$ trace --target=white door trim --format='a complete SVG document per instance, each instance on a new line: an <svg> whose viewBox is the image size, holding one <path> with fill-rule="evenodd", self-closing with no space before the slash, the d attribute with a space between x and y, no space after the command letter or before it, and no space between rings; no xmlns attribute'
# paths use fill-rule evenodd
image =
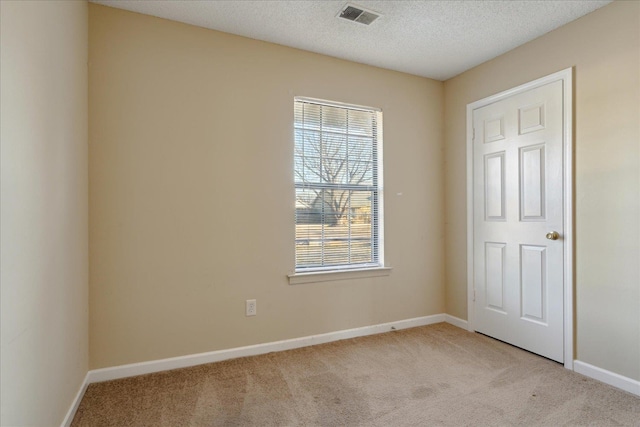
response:
<svg viewBox="0 0 640 427"><path fill-rule="evenodd" d="M573 225L573 78L573 67L558 72L522 85L499 93L467 105L467 273L468 295L467 301L468 313L468 331L474 331L474 273L473 268L474 253L473 178L473 111L484 106L497 102L515 95L559 80L563 81L563 182L564 212L563 219L565 244L564 249L564 367L573 370L574 354L574 314L573 305L574 273L573 250L574 246Z"/></svg>

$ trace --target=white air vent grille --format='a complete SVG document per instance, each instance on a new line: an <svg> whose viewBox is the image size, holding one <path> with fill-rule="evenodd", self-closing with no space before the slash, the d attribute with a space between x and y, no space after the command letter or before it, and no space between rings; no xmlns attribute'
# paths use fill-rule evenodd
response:
<svg viewBox="0 0 640 427"><path fill-rule="evenodd" d="M372 11L368 11L353 5L347 4L342 9L338 15L338 17L352 21L361 23L367 25L369 25L377 19L381 15Z"/></svg>

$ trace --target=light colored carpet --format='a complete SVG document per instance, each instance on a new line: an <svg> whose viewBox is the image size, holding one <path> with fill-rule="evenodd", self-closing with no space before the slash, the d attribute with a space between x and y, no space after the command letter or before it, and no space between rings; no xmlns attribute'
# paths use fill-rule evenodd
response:
<svg viewBox="0 0 640 427"><path fill-rule="evenodd" d="M640 426L640 398L564 369L561 365L484 336L443 323L309 347L90 385L71 426L428 426L543 425Z"/></svg>

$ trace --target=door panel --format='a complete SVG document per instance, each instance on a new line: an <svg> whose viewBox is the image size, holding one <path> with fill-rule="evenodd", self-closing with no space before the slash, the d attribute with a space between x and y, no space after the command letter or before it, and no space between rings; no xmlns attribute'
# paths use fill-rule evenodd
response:
<svg viewBox="0 0 640 427"><path fill-rule="evenodd" d="M556 81L473 110L474 137L473 144L473 210L474 242L473 277L475 289L475 330L558 361L563 362L564 319L563 222L563 81ZM546 233L556 231L561 237L557 240L547 240Z"/></svg>
<svg viewBox="0 0 640 427"><path fill-rule="evenodd" d="M520 196L521 204L520 208L521 220L525 221L540 220L545 220L545 176L544 172L545 158L545 149L544 145L527 147L520 148Z"/></svg>
<svg viewBox="0 0 640 427"><path fill-rule="evenodd" d="M504 312L504 278L505 272L504 268L505 260L505 243L494 243L486 242L485 247L486 295L487 307L496 310Z"/></svg>
<svg viewBox="0 0 640 427"><path fill-rule="evenodd" d="M546 255L547 248L538 246L521 245L521 296L522 300L521 307L521 318L546 323Z"/></svg>
<svg viewBox="0 0 640 427"><path fill-rule="evenodd" d="M487 221L504 220L505 203L504 196L505 181L504 176L504 164L505 152L500 152L485 156L485 216Z"/></svg>

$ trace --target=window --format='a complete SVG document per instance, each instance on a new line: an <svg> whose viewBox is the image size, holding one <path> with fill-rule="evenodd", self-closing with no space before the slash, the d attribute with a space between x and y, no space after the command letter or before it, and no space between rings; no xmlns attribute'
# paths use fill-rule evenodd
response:
<svg viewBox="0 0 640 427"><path fill-rule="evenodd" d="M332 103L304 98L294 98L294 131L295 135L294 172L296 199L295 234L295 259L296 273L375 268L383 266L381 238L382 230L382 112L376 109Z"/></svg>

